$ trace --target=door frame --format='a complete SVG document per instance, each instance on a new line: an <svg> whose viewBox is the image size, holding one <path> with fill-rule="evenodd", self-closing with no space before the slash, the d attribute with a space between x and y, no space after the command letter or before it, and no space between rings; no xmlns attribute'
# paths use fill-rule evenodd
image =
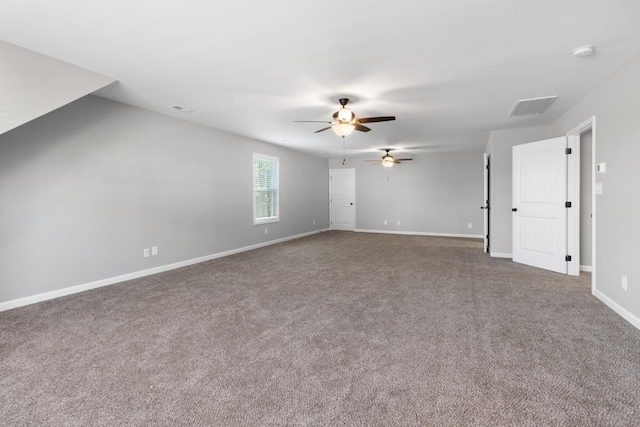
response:
<svg viewBox="0 0 640 427"><path fill-rule="evenodd" d="M568 141L571 141L579 147L580 145L580 135L590 130L592 131L592 149L591 174L591 208L592 212L591 231L591 261L592 265L591 282L592 293L596 292L596 223L597 219L596 210L595 179L596 151L596 117L592 116L577 126L567 132ZM577 232L579 237L579 209L578 212L578 227ZM579 263L572 268L577 268L579 274L580 267ZM579 156L571 160L577 161L579 166ZM580 183L579 168L577 179ZM578 187L578 201L579 203L579 185ZM578 245L577 252L579 254L580 247Z"/></svg>
<svg viewBox="0 0 640 427"><path fill-rule="evenodd" d="M484 230L483 236L484 250L485 254L490 252L490 154L484 152L484 202L482 207L483 211L483 224Z"/></svg>

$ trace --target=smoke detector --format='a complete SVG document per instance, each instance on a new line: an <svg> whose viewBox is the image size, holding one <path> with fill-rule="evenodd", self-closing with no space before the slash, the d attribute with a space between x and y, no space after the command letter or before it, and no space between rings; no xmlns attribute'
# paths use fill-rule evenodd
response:
<svg viewBox="0 0 640 427"><path fill-rule="evenodd" d="M185 113L191 113L194 111L187 108L179 106L180 105L172 105L168 107L171 109L172 109Z"/></svg>
<svg viewBox="0 0 640 427"><path fill-rule="evenodd" d="M589 56L594 53L594 48L593 46L585 45L587 46L582 46L577 48L573 50L573 55L576 57L584 57Z"/></svg>

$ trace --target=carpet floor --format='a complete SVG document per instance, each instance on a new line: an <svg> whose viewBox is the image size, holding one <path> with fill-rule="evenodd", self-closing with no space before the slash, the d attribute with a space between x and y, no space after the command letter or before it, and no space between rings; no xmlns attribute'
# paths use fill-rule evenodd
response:
<svg viewBox="0 0 640 427"><path fill-rule="evenodd" d="M483 255L481 243L473 239L338 232L328 232L0 313L0 424L10 426L521 426L640 426L640 332L590 294L590 276L569 277Z"/></svg>

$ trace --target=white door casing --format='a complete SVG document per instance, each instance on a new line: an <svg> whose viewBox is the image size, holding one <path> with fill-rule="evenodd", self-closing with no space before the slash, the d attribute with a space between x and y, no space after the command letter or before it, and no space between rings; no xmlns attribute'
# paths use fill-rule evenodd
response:
<svg viewBox="0 0 640 427"><path fill-rule="evenodd" d="M355 231L355 169L330 169L330 229L335 230Z"/></svg>
<svg viewBox="0 0 640 427"><path fill-rule="evenodd" d="M567 273L567 209L565 204L567 200L567 137L560 137L513 147L513 261L565 274Z"/></svg>
<svg viewBox="0 0 640 427"><path fill-rule="evenodd" d="M484 202L481 208L483 211L483 222L484 230L483 236L484 248L484 252L487 253L490 251L489 243L490 245L489 237L490 229L489 231L490 208L490 198L489 194L490 188L490 168L489 164L490 160L489 154L485 153L484 156Z"/></svg>

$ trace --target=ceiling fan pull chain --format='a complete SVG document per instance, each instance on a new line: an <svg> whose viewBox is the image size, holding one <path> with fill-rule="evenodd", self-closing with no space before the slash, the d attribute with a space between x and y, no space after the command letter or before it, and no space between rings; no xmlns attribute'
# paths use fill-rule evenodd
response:
<svg viewBox="0 0 640 427"><path fill-rule="evenodd" d="M346 159L346 154L345 141L343 136L343 160L342 165L345 165Z"/></svg>

